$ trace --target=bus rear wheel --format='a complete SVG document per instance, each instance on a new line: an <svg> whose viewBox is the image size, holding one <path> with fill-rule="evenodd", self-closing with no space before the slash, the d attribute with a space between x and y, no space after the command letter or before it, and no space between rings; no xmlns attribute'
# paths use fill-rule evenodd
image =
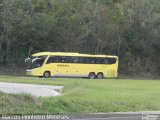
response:
<svg viewBox="0 0 160 120"><path fill-rule="evenodd" d="M90 74L89 72L88 78L91 79L95 79L96 77L95 73L91 72Z"/></svg>
<svg viewBox="0 0 160 120"><path fill-rule="evenodd" d="M45 71L43 75L44 78L48 78L52 76L51 75L49 71Z"/></svg>
<svg viewBox="0 0 160 120"><path fill-rule="evenodd" d="M97 79L103 79L104 77L103 73L98 73L97 75Z"/></svg>

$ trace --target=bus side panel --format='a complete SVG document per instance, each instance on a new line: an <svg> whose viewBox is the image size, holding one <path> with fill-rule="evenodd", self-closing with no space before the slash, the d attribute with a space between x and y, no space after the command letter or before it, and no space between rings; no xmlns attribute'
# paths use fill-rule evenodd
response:
<svg viewBox="0 0 160 120"><path fill-rule="evenodd" d="M96 74L100 72L102 72L104 75L104 77L117 77L117 74L118 64L107 65L99 64L78 64L74 63L76 64L68 63L49 63L51 64L46 64L41 67L41 70L42 76L45 71L49 71L51 72L51 76L76 76L87 77L90 72L94 72Z"/></svg>
<svg viewBox="0 0 160 120"><path fill-rule="evenodd" d="M103 68L103 65L93 64L70 64L69 71L70 71L70 75L77 76L88 77L88 76L90 72L94 72L96 74L99 72L103 72L105 74L106 73L107 75L107 71L106 68Z"/></svg>
<svg viewBox="0 0 160 120"><path fill-rule="evenodd" d="M54 76L55 72L56 68L57 69L54 63L49 63L51 64L44 64L42 67L42 75L45 71L49 71L51 74L51 76Z"/></svg>
<svg viewBox="0 0 160 120"><path fill-rule="evenodd" d="M118 68L118 64L114 64L112 65L107 65L107 77L117 77L117 74L118 70L117 72Z"/></svg>

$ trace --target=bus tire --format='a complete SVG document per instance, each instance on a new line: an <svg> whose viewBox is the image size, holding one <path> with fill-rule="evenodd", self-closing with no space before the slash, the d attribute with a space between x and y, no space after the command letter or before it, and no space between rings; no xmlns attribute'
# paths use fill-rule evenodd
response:
<svg viewBox="0 0 160 120"><path fill-rule="evenodd" d="M103 73L101 72L97 74L97 79L103 79L104 77Z"/></svg>
<svg viewBox="0 0 160 120"><path fill-rule="evenodd" d="M51 73L49 71L45 71L43 75L44 78L48 78L51 77Z"/></svg>
<svg viewBox="0 0 160 120"><path fill-rule="evenodd" d="M94 72L90 72L92 73L89 73L88 78L91 79L95 79L96 77L95 73Z"/></svg>

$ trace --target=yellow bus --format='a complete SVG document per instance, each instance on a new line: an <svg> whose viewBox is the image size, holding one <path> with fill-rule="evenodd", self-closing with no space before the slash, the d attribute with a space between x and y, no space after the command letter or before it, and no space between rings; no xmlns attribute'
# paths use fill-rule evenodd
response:
<svg viewBox="0 0 160 120"><path fill-rule="evenodd" d="M36 53L31 56L31 58L27 58L25 61L27 65L26 73L30 76L36 76L43 77L47 78L52 76L73 77L87 77L91 79L92 79L96 78L101 79L105 77L117 77L118 71L118 58L117 56L107 55L99 55L83 54L77 53L57 52L39 52L41 53Z"/></svg>

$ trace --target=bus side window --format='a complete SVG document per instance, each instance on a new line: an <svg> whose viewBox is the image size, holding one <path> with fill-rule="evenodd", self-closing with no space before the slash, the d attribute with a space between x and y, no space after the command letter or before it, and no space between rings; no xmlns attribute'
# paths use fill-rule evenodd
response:
<svg viewBox="0 0 160 120"><path fill-rule="evenodd" d="M109 64L108 59L104 59L104 64L108 64L108 62Z"/></svg>
<svg viewBox="0 0 160 120"><path fill-rule="evenodd" d="M69 56L58 56L58 63L71 63L71 57Z"/></svg>
<svg viewBox="0 0 160 120"><path fill-rule="evenodd" d="M116 62L116 58L107 58L106 60L109 62L106 64L115 64Z"/></svg>
<svg viewBox="0 0 160 120"><path fill-rule="evenodd" d="M83 57L79 57L79 63L84 63L84 58Z"/></svg>
<svg viewBox="0 0 160 120"><path fill-rule="evenodd" d="M65 63L71 63L71 56L66 56L65 59Z"/></svg>
<svg viewBox="0 0 160 120"><path fill-rule="evenodd" d="M89 62L89 58L85 57L83 59L83 63L88 64Z"/></svg>
<svg viewBox="0 0 160 120"><path fill-rule="evenodd" d="M54 63L55 62L57 58L54 56L50 56L47 62L47 64L52 63Z"/></svg>
<svg viewBox="0 0 160 120"><path fill-rule="evenodd" d="M95 64L100 64L100 58L94 58Z"/></svg>
<svg viewBox="0 0 160 120"><path fill-rule="evenodd" d="M107 62L105 58L100 58L100 64L107 64Z"/></svg>
<svg viewBox="0 0 160 120"><path fill-rule="evenodd" d="M59 56L58 59L58 63L65 63L66 59L66 57L64 56Z"/></svg>
<svg viewBox="0 0 160 120"><path fill-rule="evenodd" d="M94 58L89 58L89 63L94 64L95 62Z"/></svg>
<svg viewBox="0 0 160 120"><path fill-rule="evenodd" d="M54 56L53 59L52 63L53 62L54 63L58 63L59 61L59 60L58 56Z"/></svg>
<svg viewBox="0 0 160 120"><path fill-rule="evenodd" d="M71 58L71 62L74 63L79 63L79 57L74 56Z"/></svg>

